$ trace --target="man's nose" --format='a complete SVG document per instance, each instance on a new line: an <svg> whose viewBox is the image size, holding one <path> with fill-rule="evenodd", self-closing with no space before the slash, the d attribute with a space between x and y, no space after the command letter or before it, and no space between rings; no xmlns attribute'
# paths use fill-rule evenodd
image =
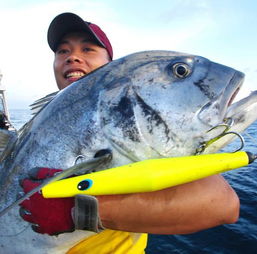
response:
<svg viewBox="0 0 257 254"><path fill-rule="evenodd" d="M66 59L66 63L73 63L74 62L81 63L82 61L81 57L77 54L73 54L69 55Z"/></svg>

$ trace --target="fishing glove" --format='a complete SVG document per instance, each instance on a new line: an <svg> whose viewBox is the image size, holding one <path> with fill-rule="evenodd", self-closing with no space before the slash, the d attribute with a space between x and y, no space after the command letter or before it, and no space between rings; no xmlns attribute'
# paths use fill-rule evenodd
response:
<svg viewBox="0 0 257 254"><path fill-rule="evenodd" d="M71 232L77 229L88 230L98 232L103 228L101 221L98 215L98 203L95 197L83 195L79 195L74 198L50 198L48 199L43 197L40 192L37 192L28 199L27 199L20 204L20 214L23 219L33 224L32 228L35 232L52 235L57 235L66 232ZM59 169L39 168L34 168L29 174L29 178L24 179L21 183L25 194L41 184L42 180L52 176L57 173L63 171Z"/></svg>

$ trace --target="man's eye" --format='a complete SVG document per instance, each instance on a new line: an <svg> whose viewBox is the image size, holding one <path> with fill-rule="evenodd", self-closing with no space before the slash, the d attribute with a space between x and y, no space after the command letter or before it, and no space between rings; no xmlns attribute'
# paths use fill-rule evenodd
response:
<svg viewBox="0 0 257 254"><path fill-rule="evenodd" d="M93 48L87 47L83 49L84 52L88 52L93 51Z"/></svg>
<svg viewBox="0 0 257 254"><path fill-rule="evenodd" d="M61 54L65 54L69 51L66 49L61 49L56 51L58 52L56 53Z"/></svg>

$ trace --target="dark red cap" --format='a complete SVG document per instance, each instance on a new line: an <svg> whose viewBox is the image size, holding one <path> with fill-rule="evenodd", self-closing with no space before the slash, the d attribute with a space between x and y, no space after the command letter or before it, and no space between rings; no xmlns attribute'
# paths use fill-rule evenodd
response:
<svg viewBox="0 0 257 254"><path fill-rule="evenodd" d="M71 13L62 13L54 18L50 25L48 30L47 37L48 43L51 49L55 52L61 39L68 33L72 32L81 31L88 33L89 33L98 45L104 47L107 51L111 59L113 58L113 52L111 44L105 33L102 31L100 27L92 23L85 21L78 16L78 15Z"/></svg>

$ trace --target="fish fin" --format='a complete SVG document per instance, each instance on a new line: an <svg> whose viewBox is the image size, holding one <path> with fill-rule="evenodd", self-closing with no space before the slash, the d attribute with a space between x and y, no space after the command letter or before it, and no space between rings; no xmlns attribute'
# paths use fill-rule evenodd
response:
<svg viewBox="0 0 257 254"><path fill-rule="evenodd" d="M0 155L2 155L2 154L10 143L15 139L16 139L17 135L17 132L14 130L12 131L4 129L0 129Z"/></svg>
<svg viewBox="0 0 257 254"><path fill-rule="evenodd" d="M43 97L37 100L33 103L30 106L31 112L32 110L32 115L33 115L37 114L40 110L54 98L59 91L55 92L54 92Z"/></svg>

